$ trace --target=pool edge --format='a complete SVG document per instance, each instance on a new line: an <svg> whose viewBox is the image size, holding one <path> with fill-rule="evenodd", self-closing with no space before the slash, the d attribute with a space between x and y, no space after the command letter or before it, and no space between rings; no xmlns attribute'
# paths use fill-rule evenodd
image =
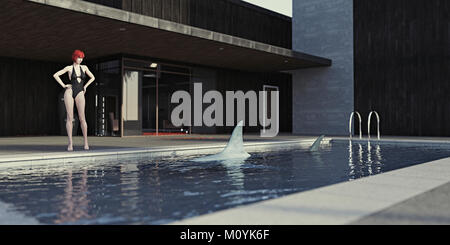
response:
<svg viewBox="0 0 450 245"><path fill-rule="evenodd" d="M94 150L82 152L65 152L43 153L34 153L23 156L19 156L16 154L2 156L0 160L0 169L19 167L27 167L31 168L38 165L75 163L86 162L94 162L98 160L148 160L159 157L165 157L186 156L200 154L214 154L220 152L226 145L226 143L216 143L218 144L191 146L187 145L171 147L166 146L162 147L122 148L103 150ZM267 149L275 149L287 145L298 145L304 147L310 146L315 141L312 139L299 139L297 140L269 141L244 143L245 150L250 153ZM332 138L325 138L323 143L328 144Z"/></svg>

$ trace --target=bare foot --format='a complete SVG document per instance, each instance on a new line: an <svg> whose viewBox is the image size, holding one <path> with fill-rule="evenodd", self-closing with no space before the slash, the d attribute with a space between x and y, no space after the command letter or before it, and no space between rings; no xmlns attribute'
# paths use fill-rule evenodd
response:
<svg viewBox="0 0 450 245"><path fill-rule="evenodd" d="M69 145L67 149L67 151L73 151L73 146L71 145Z"/></svg>
<svg viewBox="0 0 450 245"><path fill-rule="evenodd" d="M85 150L89 150L89 146L87 145L85 145L84 148Z"/></svg>

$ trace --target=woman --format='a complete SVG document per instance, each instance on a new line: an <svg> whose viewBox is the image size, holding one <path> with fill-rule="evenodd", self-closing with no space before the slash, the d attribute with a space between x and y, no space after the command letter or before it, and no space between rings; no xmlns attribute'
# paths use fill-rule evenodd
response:
<svg viewBox="0 0 450 245"><path fill-rule="evenodd" d="M73 151L72 137L73 123L73 105L75 100L84 139L84 149L89 150L87 135L87 125L85 117L85 95L87 87L96 79L86 66L80 64L85 56L83 52L79 50L75 50L72 55L73 64L64 68L53 75L57 82L64 88L65 88L64 99L67 115L66 126L69 142L67 150L69 151ZM64 84L59 76L67 72L71 83L72 84ZM86 74L90 77L89 81L85 84Z"/></svg>

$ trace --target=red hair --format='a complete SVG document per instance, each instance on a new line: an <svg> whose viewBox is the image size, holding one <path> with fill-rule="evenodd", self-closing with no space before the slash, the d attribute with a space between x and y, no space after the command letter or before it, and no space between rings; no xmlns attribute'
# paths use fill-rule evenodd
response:
<svg viewBox="0 0 450 245"><path fill-rule="evenodd" d="M75 50L72 55L72 61L75 62L77 58L84 58L85 56L83 51L79 50Z"/></svg>

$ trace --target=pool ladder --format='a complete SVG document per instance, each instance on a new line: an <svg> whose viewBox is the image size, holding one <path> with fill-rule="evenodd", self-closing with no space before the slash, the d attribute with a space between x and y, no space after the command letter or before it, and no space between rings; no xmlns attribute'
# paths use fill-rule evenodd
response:
<svg viewBox="0 0 450 245"><path fill-rule="evenodd" d="M372 113L375 113L377 120L377 139L380 140L380 128L379 124L380 120L378 113L376 111L372 111L369 113L368 122L368 138L370 141L370 127L371 117Z"/></svg>
<svg viewBox="0 0 450 245"><path fill-rule="evenodd" d="M362 139L362 135L361 120L361 116L358 111L353 111L350 116L349 123L349 128L350 140L352 137L352 120L355 113L356 113L359 119L359 138Z"/></svg>
<svg viewBox="0 0 450 245"><path fill-rule="evenodd" d="M350 116L349 123L349 131L350 139L352 139L352 120L355 113L357 114L359 121L359 138L362 139L361 121L361 116L359 112L357 111L353 111ZM368 120L368 138L370 141L370 129L371 117L373 113L376 115L377 121L377 139L380 140L380 125L379 127L380 119L379 115L376 111L372 111L369 113Z"/></svg>

